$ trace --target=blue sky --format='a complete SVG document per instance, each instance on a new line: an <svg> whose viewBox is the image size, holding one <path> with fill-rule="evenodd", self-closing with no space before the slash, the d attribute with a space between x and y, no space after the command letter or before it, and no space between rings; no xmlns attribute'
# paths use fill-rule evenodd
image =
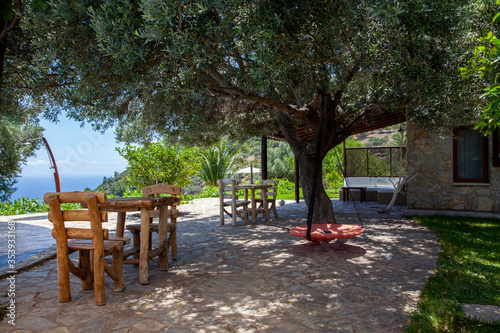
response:
<svg viewBox="0 0 500 333"><path fill-rule="evenodd" d="M91 126L86 125L82 128L78 122L65 118L61 117L59 123L53 123L46 121L41 121L41 126L45 128L44 135L53 153L61 177L86 176L104 176L109 177L113 175L115 171L122 172L126 166L126 161L115 151L115 147L123 147L123 145L116 142L113 129L110 129L103 134L92 130ZM37 152L37 156L29 159L27 164L23 168L21 176L51 176L53 173L50 167L49 158L46 149L40 148Z"/></svg>

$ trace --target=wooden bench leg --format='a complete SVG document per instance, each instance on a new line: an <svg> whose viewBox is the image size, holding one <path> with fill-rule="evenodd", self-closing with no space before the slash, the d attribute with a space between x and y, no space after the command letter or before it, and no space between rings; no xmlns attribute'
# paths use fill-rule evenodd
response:
<svg viewBox="0 0 500 333"><path fill-rule="evenodd" d="M171 233L173 238L171 248L172 259L175 260L177 260L177 228L175 228Z"/></svg>
<svg viewBox="0 0 500 333"><path fill-rule="evenodd" d="M78 267L82 272L85 276L85 280L82 280L82 288L85 290L93 289L93 273L91 267L90 250L80 250L79 253Z"/></svg>
<svg viewBox="0 0 500 333"><path fill-rule="evenodd" d="M160 211L158 231L159 242L158 247L163 250L159 254L158 262L160 270L163 271L168 270L168 254L167 239L167 235L168 227L167 222L168 207L164 206L160 206Z"/></svg>
<svg viewBox="0 0 500 333"><path fill-rule="evenodd" d="M140 247L140 231L133 229L132 231L131 229L133 236L133 247L139 249ZM137 251L137 252L133 254L133 256L135 259L139 259L139 251Z"/></svg>
<svg viewBox="0 0 500 333"><path fill-rule="evenodd" d="M69 272L69 263L68 248L61 249L58 246L57 253L57 263L58 285L58 302L67 302L71 301L70 281Z"/></svg>
<svg viewBox="0 0 500 333"><path fill-rule="evenodd" d="M96 305L104 305L106 302L104 284L105 264L106 266L104 255L104 248L102 248L103 244L95 243L93 266L94 268L94 289L95 299Z"/></svg>
<svg viewBox="0 0 500 333"><path fill-rule="evenodd" d="M115 291L119 292L123 290L125 286L124 280L123 267L123 248L119 249L121 250L116 250L113 252L112 259L112 264L111 268L114 273L115 273L117 278L114 282L114 291Z"/></svg>

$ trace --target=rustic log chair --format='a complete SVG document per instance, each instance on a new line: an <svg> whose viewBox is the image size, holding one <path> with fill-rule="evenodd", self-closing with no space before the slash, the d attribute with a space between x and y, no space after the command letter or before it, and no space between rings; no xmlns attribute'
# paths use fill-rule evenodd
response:
<svg viewBox="0 0 500 333"><path fill-rule="evenodd" d="M234 179L218 179L219 188L220 208L220 224L224 226L224 213L228 214L232 219L233 226L236 226L237 215L239 217L246 223L249 215L248 206L251 202L246 196L246 191L245 194L245 199L240 201L238 195L238 191L236 188L238 182ZM231 212L229 212L225 207L231 207ZM242 207L242 209L238 208Z"/></svg>
<svg viewBox="0 0 500 333"><path fill-rule="evenodd" d="M48 217L54 226L52 234L56 241L57 252L58 298L59 302L71 302L70 281L70 272L82 280L83 289L94 289L96 305L104 305L106 301L104 286L104 275L105 271L114 281L114 291L122 291L124 287L123 264L123 248L125 244L130 242L130 238L114 237L109 237L109 229L102 229L102 222L107 222L107 213L99 211L98 204L103 204L107 201L105 193L76 192L60 192L56 193L46 193L44 199L50 208ZM61 203L77 203L86 205L87 209L61 211ZM76 228L66 227L65 223L72 221L90 221L90 228ZM68 255L79 250L78 268L70 259ZM105 257L112 253L112 262L110 267L105 261Z"/></svg>
<svg viewBox="0 0 500 333"><path fill-rule="evenodd" d="M273 185L273 186L266 189L267 199L268 211L272 211L275 217L278 218L278 215L276 207L276 199L279 180L263 180L262 179L261 184L266 185ZM255 199L256 203L259 203L259 207L257 208L257 212L260 213L264 213L263 207L264 203L264 199L263 201L262 196L261 194L261 198L257 198ZM264 190L262 190L261 193L264 193Z"/></svg>
<svg viewBox="0 0 500 333"><path fill-rule="evenodd" d="M172 259L177 261L177 249L176 224L178 215L177 204L173 204L167 215L171 223L167 223L167 232L169 235L167 242L165 253L167 259L169 248L171 251ZM181 193L181 187L172 185L162 184L150 185L152 186L143 187L142 192L143 196L148 197L160 196L160 194L167 194L177 198ZM133 248L140 248L141 224L129 224L125 226L133 234ZM149 243L150 251L152 248L152 232L158 233L159 229L159 223L153 223L153 218L159 218L159 209L149 211L150 221L150 230L149 235L150 239ZM168 259L165 261L166 269L168 269ZM134 255L137 259L139 254L135 251Z"/></svg>

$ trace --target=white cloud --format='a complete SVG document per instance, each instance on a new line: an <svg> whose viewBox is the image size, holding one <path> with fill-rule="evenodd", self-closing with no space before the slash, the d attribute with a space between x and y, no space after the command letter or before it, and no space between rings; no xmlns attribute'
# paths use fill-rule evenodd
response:
<svg viewBox="0 0 500 333"><path fill-rule="evenodd" d="M49 161L43 160L36 160L34 161L27 161L27 165L30 166L48 165L49 165Z"/></svg>

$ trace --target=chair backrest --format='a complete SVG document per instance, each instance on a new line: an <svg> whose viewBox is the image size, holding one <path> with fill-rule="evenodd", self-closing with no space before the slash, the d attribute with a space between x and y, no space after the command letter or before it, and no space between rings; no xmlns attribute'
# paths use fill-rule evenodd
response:
<svg viewBox="0 0 500 333"><path fill-rule="evenodd" d="M157 184L148 186L142 188L142 192L143 196L148 197L160 196L160 194L169 194L174 197L178 197L181 193L181 187L179 186L164 184ZM177 204L172 205L175 207Z"/></svg>
<svg viewBox="0 0 500 333"><path fill-rule="evenodd" d="M274 185L268 188L267 189L267 197L269 198L276 199L279 180L263 180L260 182L264 185Z"/></svg>
<svg viewBox="0 0 500 333"><path fill-rule="evenodd" d="M221 200L226 199L238 200L238 192L236 188L237 183L238 184L237 180L228 178L224 179L222 179L218 180L219 188L219 195Z"/></svg>
<svg viewBox="0 0 500 333"><path fill-rule="evenodd" d="M68 239L87 239L102 242L103 239L109 239L109 230L102 228L102 222L107 222L107 212L100 212L97 204L105 204L107 200L105 193L82 192L55 192L44 194L44 201L49 204L49 209L48 219L53 223L54 227L52 234L56 241L67 244ZM60 205L64 203L73 203L86 205L87 209L62 210ZM72 227L70 228L66 227L65 222L75 222L78 221L83 222L90 221L90 228Z"/></svg>

